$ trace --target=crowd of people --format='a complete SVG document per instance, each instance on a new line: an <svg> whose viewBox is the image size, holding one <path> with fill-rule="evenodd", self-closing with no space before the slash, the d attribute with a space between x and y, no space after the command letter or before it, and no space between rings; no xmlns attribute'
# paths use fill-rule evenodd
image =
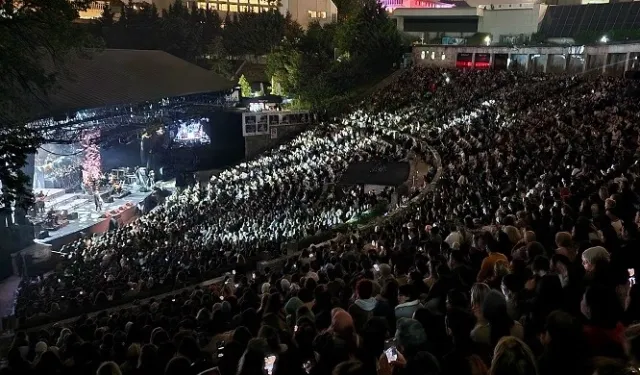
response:
<svg viewBox="0 0 640 375"><path fill-rule="evenodd" d="M18 312L24 316L59 313L76 305L117 301L128 291L162 284L185 283L186 277L230 267L222 284L194 288L38 330L18 332L9 351L6 374L218 374L222 375L279 374L345 375L624 374L637 373L640 361L640 287L635 284L640 218L640 169L637 154L640 149L640 83L619 78L526 74L504 71L448 70L414 67L354 112L331 124L325 124L264 156L221 173L207 186L193 186L171 197L165 206L124 228L70 245L68 261L54 275L23 282ZM331 185L354 160L407 159L412 153L423 157L433 150L438 156L439 179L409 204L372 227L345 233L264 270L247 269L245 259L258 252L280 257L280 244L327 229L371 208L379 198L356 187L337 193Z"/></svg>
<svg viewBox="0 0 640 375"><path fill-rule="evenodd" d="M22 323L32 325L53 320L97 306L105 307L142 291L162 290L187 284L192 280L211 279L235 264L247 265L250 259L263 255L274 257L281 255L283 244L321 233L346 222L356 220L379 205L390 202L389 194L374 194L358 186L343 186L336 183L351 163L372 160L408 161L411 150L405 147L408 136L395 139L349 126L331 127L306 132L291 142L257 159L226 170L214 177L206 186L194 185L168 197L167 203L137 221L99 236L81 239L61 248L66 258L55 273L24 279L17 300L16 312Z"/></svg>

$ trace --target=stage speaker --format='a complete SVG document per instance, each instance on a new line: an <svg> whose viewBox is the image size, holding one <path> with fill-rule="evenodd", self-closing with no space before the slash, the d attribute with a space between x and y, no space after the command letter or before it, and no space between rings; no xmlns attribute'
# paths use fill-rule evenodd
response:
<svg viewBox="0 0 640 375"><path fill-rule="evenodd" d="M42 230L44 231L40 231L37 236L37 239L44 239L48 237L49 237L49 232L46 230Z"/></svg>
<svg viewBox="0 0 640 375"><path fill-rule="evenodd" d="M139 189L139 192L148 192L151 190L145 186L141 186Z"/></svg>
<svg viewBox="0 0 640 375"><path fill-rule="evenodd" d="M114 201L114 200L113 196L111 196L107 197L104 201L106 203L113 203Z"/></svg>
<svg viewBox="0 0 640 375"><path fill-rule="evenodd" d="M78 214L77 212L71 212L71 213L67 215L67 219L70 220L77 220L79 215Z"/></svg>

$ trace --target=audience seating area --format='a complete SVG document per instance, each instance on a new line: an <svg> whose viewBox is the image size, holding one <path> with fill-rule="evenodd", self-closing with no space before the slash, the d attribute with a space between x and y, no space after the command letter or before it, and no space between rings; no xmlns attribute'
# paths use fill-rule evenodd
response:
<svg viewBox="0 0 640 375"><path fill-rule="evenodd" d="M504 71L466 71L413 67L344 117L320 125L253 161L227 169L209 182L178 191L159 209L121 228L65 246L65 260L55 272L23 280L15 308L21 325L9 351L3 374L246 375L496 375L633 374L640 368L640 288L635 282L635 270L639 269L640 181L640 82L620 78L526 74ZM335 185L350 164L366 161L399 161L418 156L433 166L402 205L388 205L389 191L375 194L360 187ZM328 241L311 245L295 256L257 271L253 259L283 257L283 244L319 237L337 227L347 228ZM96 314L87 312L125 302L131 294L142 292L153 295L215 277L222 277L222 283L194 287ZM346 224L382 205L388 210L370 227ZM70 322L30 328L74 315L80 316Z"/></svg>

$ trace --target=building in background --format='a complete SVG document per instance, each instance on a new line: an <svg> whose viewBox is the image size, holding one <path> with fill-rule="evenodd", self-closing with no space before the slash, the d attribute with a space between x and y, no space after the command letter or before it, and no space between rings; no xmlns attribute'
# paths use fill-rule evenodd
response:
<svg viewBox="0 0 640 375"><path fill-rule="evenodd" d="M548 5L532 2L528 2L487 4L490 1L484 0L482 5L463 1L433 2L422 1L413 3L405 1L404 5L393 7L391 17L395 20L399 30L420 38L426 43L459 44L466 44L467 39L479 33L490 34L491 44L500 43L521 43L527 41L533 33L538 32L538 26L546 11Z"/></svg>
<svg viewBox="0 0 640 375"><path fill-rule="evenodd" d="M337 8L331 0L281 0L280 11L284 14L290 13L293 20L299 23L302 27L306 29L310 23L316 21L323 25L337 20Z"/></svg>
<svg viewBox="0 0 640 375"><path fill-rule="evenodd" d="M413 59L415 64L420 65L445 68L515 70L538 73L601 74L616 76L625 76L636 79L640 79L640 43L625 43L621 44L601 44L585 46L557 46L552 45L540 46L452 46L434 45L414 46L413 51Z"/></svg>
<svg viewBox="0 0 640 375"><path fill-rule="evenodd" d="M264 0L190 0L185 3L189 8L194 1L198 8L215 10L219 13L221 18L225 18L227 14L231 17L240 12L259 12L277 8L284 15L291 14L293 20L297 22L304 28L314 21L316 21L322 24L331 22L337 19L337 9L331 0L280 0L279 2Z"/></svg>
<svg viewBox="0 0 640 375"><path fill-rule="evenodd" d="M231 17L240 12L256 12L266 11L272 9L277 9L284 15L291 14L293 20L299 23L303 28L307 28L310 23L316 21L322 24L328 23L337 20L337 9L332 0L281 0L277 1L269 0L187 0L183 3L190 8L194 2L199 9L209 9L217 11L223 20L228 14ZM100 0L96 0L91 2L85 11L80 12L79 16L81 20L87 20L100 18L105 7L108 5L115 14L117 19L122 8L122 2L118 1ZM142 0L138 3L154 4L159 12L168 9L174 0Z"/></svg>
<svg viewBox="0 0 640 375"><path fill-rule="evenodd" d="M107 5L111 5L109 1L93 1L88 4L87 9L79 12L79 18L83 20L96 19L100 18L104 9Z"/></svg>

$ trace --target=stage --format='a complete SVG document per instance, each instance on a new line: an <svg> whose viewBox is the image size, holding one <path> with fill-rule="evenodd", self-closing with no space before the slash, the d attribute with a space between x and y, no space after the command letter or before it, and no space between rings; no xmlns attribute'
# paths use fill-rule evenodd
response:
<svg viewBox="0 0 640 375"><path fill-rule="evenodd" d="M126 224L140 215L143 207L149 207L153 190L143 192L136 186L132 186L129 194L121 198L114 196L111 203L108 194L103 194L104 202L101 211L96 211L93 199L81 193L67 193L62 189L42 189L47 198L45 202L45 210L54 209L58 211L66 211L74 214L69 216L68 223L55 230L49 230L42 228L36 229L36 242L51 245L53 250L57 250L62 246L80 237L82 233L88 234L104 232L108 230L111 218L116 219L118 225ZM175 182L158 182L153 187L169 190L173 190ZM46 236L42 235L38 236L43 231Z"/></svg>
<svg viewBox="0 0 640 375"><path fill-rule="evenodd" d="M100 233L108 230L110 218L112 217L116 218L119 224L125 224L138 216L138 204L143 203L150 196L152 192L131 192L131 194L121 199L114 199L112 203L104 203L101 211L96 211L93 201L82 199L75 199L82 203L74 206L72 210L78 214L78 218L69 220L68 224L54 231L48 231L49 236L34 241L46 243L57 249L61 246L74 240L80 236L80 232L89 233Z"/></svg>

